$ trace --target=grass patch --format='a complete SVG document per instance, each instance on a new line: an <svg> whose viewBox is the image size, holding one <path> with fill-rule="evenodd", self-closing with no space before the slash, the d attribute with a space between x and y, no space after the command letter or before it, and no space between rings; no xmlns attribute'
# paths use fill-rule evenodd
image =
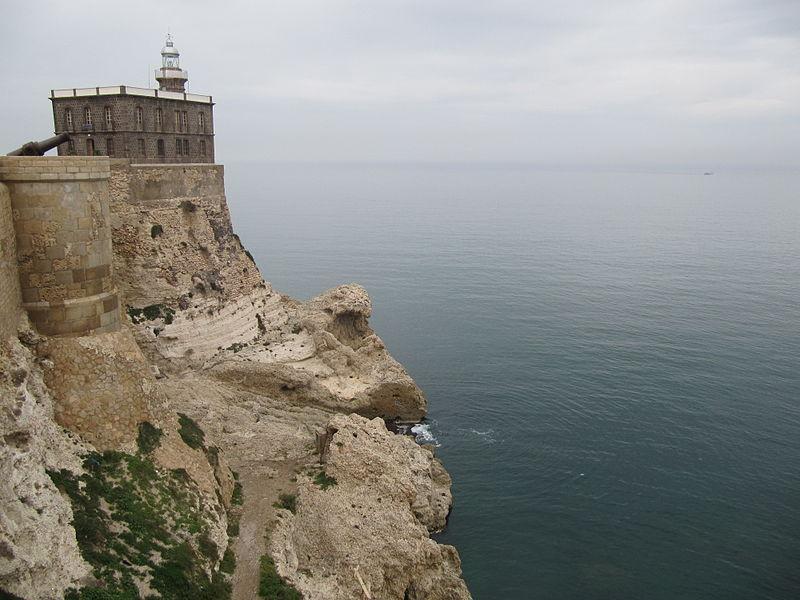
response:
<svg viewBox="0 0 800 600"><path fill-rule="evenodd" d="M146 421L144 421L139 423L138 429L137 444L140 452L144 454L148 454L155 450L160 445L160 441L163 434L162 430L159 428Z"/></svg>
<svg viewBox="0 0 800 600"><path fill-rule="evenodd" d="M179 433L184 442L190 447L196 449L204 448L204 432L194 420L182 413L178 413L179 419Z"/></svg>
<svg viewBox="0 0 800 600"><path fill-rule="evenodd" d="M270 600L302 600L302 596L298 590L291 585L285 582L277 573L274 562L268 555L263 555L260 560L260 576L258 593L260 597Z"/></svg>
<svg viewBox="0 0 800 600"><path fill-rule="evenodd" d="M292 514L296 513L296 494L280 494L279 501L274 503L273 506L276 508L289 510Z"/></svg>
<svg viewBox="0 0 800 600"><path fill-rule="evenodd" d="M337 481L334 477L327 475L325 471L321 471L315 475L313 480L322 490L326 490L331 487L337 485Z"/></svg>
<svg viewBox="0 0 800 600"><path fill-rule="evenodd" d="M147 321L151 321L157 319L163 319L165 324L169 325L174 321L175 310L163 304L154 304L142 308L138 308L127 306L127 313L134 324L139 324Z"/></svg>
<svg viewBox="0 0 800 600"><path fill-rule="evenodd" d="M78 476L66 470L48 472L53 482L71 501L76 538L82 555L91 566L98 586L70 590L65 597L69 600L131 600L140 598L135 582L150 579L150 587L162 597L201 600L227 599L231 595L227 577L217 572L210 577L206 573L216 564L218 548L209 536L210 528L203 511L199 490L183 470L161 471L146 456L106 452L89 454L84 461L85 474Z"/></svg>

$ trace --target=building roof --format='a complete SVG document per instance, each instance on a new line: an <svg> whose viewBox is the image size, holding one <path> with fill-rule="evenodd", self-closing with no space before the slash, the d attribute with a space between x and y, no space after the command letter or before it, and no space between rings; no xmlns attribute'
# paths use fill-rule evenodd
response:
<svg viewBox="0 0 800 600"><path fill-rule="evenodd" d="M56 89L51 90L51 99L75 97L98 96L126 95L161 98L165 99L178 100L208 104L213 104L211 96L184 92L176 92L130 86L119 85L121 86L109 86L85 88L78 88Z"/></svg>

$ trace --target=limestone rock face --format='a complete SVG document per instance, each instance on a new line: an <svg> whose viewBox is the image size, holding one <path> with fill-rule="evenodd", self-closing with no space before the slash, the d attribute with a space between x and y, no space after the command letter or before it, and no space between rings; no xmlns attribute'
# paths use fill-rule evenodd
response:
<svg viewBox="0 0 800 600"><path fill-rule="evenodd" d="M425 415L427 406L425 397L403 367L388 354L382 341L369 327L368 318L371 312L371 301L362 286L351 284L332 289L306 303L285 300L286 325L278 331L277 341L260 343L221 355L210 370L216 377L243 389L284 399L295 404L312 404L333 410L412 421L418 421Z"/></svg>
<svg viewBox="0 0 800 600"><path fill-rule="evenodd" d="M62 598L65 590L93 584L92 570L82 557L76 538L71 501L56 488L50 475L65 470L79 477L84 471L84 458L100 450L116 450L136 454L138 425L145 420L161 430L161 440L151 456L154 464L165 471L177 468L186 474L197 489L209 541L216 545L219 560L228 543L226 510L233 488L233 478L222 453L190 448L179 435L177 417L160 392L145 360L128 330L100 335L68 338L41 337L27 327L20 334L30 349L12 338L0 343L0 504L0 588L28 600Z"/></svg>
<svg viewBox="0 0 800 600"><path fill-rule="evenodd" d="M327 430L329 435L323 474L300 476L296 515L284 510L282 520L274 530L270 549L280 574L294 584L308 600L361 598L366 587L374 599L468 599L470 595L461 577L460 561L454 548L438 544L429 538L429 531L443 527L451 502L449 481L430 452L407 438L389 433L381 419L368 420L356 415L336 415L329 421Z"/></svg>
<svg viewBox="0 0 800 600"><path fill-rule="evenodd" d="M89 450L81 441L58 426L54 420L52 399L43 383L41 368L30 351L14 339L0 343L0 406L3 416L0 423L0 507L0 588L28 600L60 598L65 590L89 574L90 570L80 554L71 522L73 517L70 503L59 492L47 474L47 470L81 470L82 455Z"/></svg>
<svg viewBox="0 0 800 600"><path fill-rule="evenodd" d="M139 344L147 356L164 372L184 372L188 369L211 368L223 380L249 390L302 404L310 403L342 411L414 421L421 419L427 410L424 395L400 364L390 356L381 340L368 325L372 302L361 285L344 285L328 291L304 304L273 291L233 232L222 180L222 168L217 165L189 165L181 169L113 164L110 184L115 271Z"/></svg>

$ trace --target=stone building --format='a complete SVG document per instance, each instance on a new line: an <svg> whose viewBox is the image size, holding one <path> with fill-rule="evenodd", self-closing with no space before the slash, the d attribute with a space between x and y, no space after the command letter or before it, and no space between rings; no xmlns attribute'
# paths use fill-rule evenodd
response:
<svg viewBox="0 0 800 600"><path fill-rule="evenodd" d="M71 141L58 147L58 154L83 156L102 155L131 159L134 163L214 163L213 103L211 96L189 93L184 90L189 74L180 68L180 54L168 35L162 52L162 66L154 72L160 89L149 89L123 85L102 87L62 89L51 90L55 133L69 132L72 137Z"/></svg>

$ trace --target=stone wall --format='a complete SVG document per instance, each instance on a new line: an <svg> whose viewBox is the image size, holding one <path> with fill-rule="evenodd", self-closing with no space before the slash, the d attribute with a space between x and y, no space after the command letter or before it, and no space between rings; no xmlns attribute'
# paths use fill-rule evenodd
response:
<svg viewBox="0 0 800 600"><path fill-rule="evenodd" d="M149 366L130 332L126 328L116 332L72 338L46 338L37 347L37 355L45 360L44 379L54 398L55 419L59 424L76 433L99 449L116 449L134 446L140 421L152 421L151 406L157 403L155 382Z"/></svg>
<svg viewBox="0 0 800 600"><path fill-rule="evenodd" d="M10 192L23 306L39 332L48 335L82 335L112 331L119 328L118 298L113 277L111 231L109 223L108 187L109 163L107 158L23 157L0 157L0 177Z"/></svg>
<svg viewBox="0 0 800 600"><path fill-rule="evenodd" d="M17 266L15 233L13 227L13 221L10 194L8 188L0 182L0 340L16 334L18 320L20 315L21 299Z"/></svg>

